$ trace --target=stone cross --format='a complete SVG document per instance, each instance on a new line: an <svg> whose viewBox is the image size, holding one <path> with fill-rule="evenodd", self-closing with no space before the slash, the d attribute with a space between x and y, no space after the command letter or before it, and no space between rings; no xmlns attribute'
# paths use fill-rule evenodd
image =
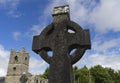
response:
<svg viewBox="0 0 120 83"><path fill-rule="evenodd" d="M90 37L89 30L84 30L76 23L70 20L69 13L69 6L67 5L65 6L63 6L55 7L53 11L53 22L49 25L42 31L40 35L36 36L34 36L33 41L32 50L38 54L50 65L49 82L50 83L73 83L73 70L72 65L79 61L83 55L85 53L86 49L90 49L91 47ZM49 51L53 51L53 56L49 56L47 52ZM73 54L71 54L71 52L74 48L75 49Z"/></svg>

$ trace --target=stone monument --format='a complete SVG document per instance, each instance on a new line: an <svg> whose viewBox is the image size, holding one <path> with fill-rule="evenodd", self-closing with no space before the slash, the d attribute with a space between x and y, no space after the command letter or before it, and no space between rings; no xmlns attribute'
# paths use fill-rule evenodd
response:
<svg viewBox="0 0 120 83"><path fill-rule="evenodd" d="M78 24L70 20L69 13L69 6L67 5L65 6L63 6L55 7L53 11L53 22L49 25L42 31L40 35L36 36L34 36L33 41L32 50L41 56L50 66L49 80L48 83L73 83L73 70L72 65L79 61L85 52L86 50L91 48L90 36L88 28L87 30L83 30ZM52 51L53 52L53 56L49 56L48 51ZM73 54L69 53L74 49L75 49L75 52Z"/></svg>

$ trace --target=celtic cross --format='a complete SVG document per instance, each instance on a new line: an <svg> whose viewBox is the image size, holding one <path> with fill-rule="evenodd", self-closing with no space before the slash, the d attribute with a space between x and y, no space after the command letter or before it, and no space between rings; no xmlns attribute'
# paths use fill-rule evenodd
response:
<svg viewBox="0 0 120 83"><path fill-rule="evenodd" d="M55 7L53 11L53 22L49 25L42 31L40 35L36 36L34 36L33 41L32 50L38 54L50 65L49 82L50 83L73 83L73 71L72 65L79 61L85 52L86 50L91 48L90 36L88 28L87 30L83 30L78 24L70 20L69 13L69 6L67 5L65 6L63 6ZM47 52L49 51L53 51L53 56L49 56ZM72 49L76 49L73 54L70 54L71 50L74 50Z"/></svg>

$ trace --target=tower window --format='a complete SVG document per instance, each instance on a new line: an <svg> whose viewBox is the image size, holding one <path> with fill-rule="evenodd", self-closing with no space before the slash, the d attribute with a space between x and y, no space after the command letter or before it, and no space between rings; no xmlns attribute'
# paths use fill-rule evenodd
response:
<svg viewBox="0 0 120 83"><path fill-rule="evenodd" d="M18 56L15 56L15 61L18 61Z"/></svg>
<svg viewBox="0 0 120 83"><path fill-rule="evenodd" d="M13 67L13 70L16 71L16 67Z"/></svg>
<svg viewBox="0 0 120 83"><path fill-rule="evenodd" d="M27 60L27 57L25 57L25 60Z"/></svg>

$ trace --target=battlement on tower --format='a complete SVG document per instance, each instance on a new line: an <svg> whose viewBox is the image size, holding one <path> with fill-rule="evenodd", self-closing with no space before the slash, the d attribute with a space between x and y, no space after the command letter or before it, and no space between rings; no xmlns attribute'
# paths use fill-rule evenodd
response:
<svg viewBox="0 0 120 83"><path fill-rule="evenodd" d="M28 72L29 60L30 56L29 58L29 53L25 51L25 48L23 48L18 52L17 52L13 49L11 49L9 62L8 67L7 75L9 76L14 75L20 75L24 72L28 73L26 72Z"/></svg>
<svg viewBox="0 0 120 83"><path fill-rule="evenodd" d="M29 53L25 51L25 48L23 48L18 52L17 52L13 49L11 49L10 56L9 64L23 64L28 66L29 64Z"/></svg>

